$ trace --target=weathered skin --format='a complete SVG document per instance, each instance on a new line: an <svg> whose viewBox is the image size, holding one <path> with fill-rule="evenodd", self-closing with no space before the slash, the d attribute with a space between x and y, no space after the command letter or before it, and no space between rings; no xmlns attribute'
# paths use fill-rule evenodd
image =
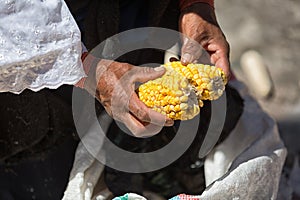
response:
<svg viewBox="0 0 300 200"><path fill-rule="evenodd" d="M205 50L209 52L210 56L210 62L216 66L223 69L228 78L230 73L229 54L229 45L223 33L218 24L215 14L214 9L207 4L203 3L199 3L189 7L183 11L180 17L179 22L180 26L180 31L186 36L194 40L200 44ZM185 65L197 61L200 57L202 53L201 49L197 48L197 45L193 44L193 42L185 38L182 50L182 54L181 62Z"/></svg>
<svg viewBox="0 0 300 200"><path fill-rule="evenodd" d="M113 62L106 60L102 60L98 63L96 75L97 74L98 89L99 99L109 114L115 119L124 123L134 135L138 137L152 135L159 132L164 125L169 126L173 125L173 121L167 118L163 115L148 108L144 103L140 101L135 91L135 82L145 82L162 76L165 72L164 68L137 67L127 63Z"/></svg>
<svg viewBox="0 0 300 200"><path fill-rule="evenodd" d="M108 64L109 61L102 60L98 63L96 79L98 83L97 87L100 100L109 114L115 119L124 123L135 136L155 135L164 126L169 126L173 125L173 121L154 111L145 106L138 98L134 91L135 82L145 82L159 77L163 75L166 70L156 71L152 68L139 68L127 63L113 62ZM180 29L182 33L200 43L202 47L210 53L211 62L224 70L225 74L229 77L229 46L217 22L213 8L206 4L198 3L184 10L179 19ZM201 56L202 49L188 40L183 40L182 56L181 60L184 65L194 62Z"/></svg>

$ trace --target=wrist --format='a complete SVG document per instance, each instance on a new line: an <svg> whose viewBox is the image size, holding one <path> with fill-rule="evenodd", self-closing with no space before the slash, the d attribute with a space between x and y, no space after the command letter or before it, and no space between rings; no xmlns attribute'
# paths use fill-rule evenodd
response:
<svg viewBox="0 0 300 200"><path fill-rule="evenodd" d="M88 55L88 52L84 52L83 54L82 52L81 59L84 71L86 75L87 76L90 70L90 65L85 64L84 61ZM74 85L77 87L84 88L85 80L86 82L87 77L84 77L80 79L79 82L78 82Z"/></svg>
<svg viewBox="0 0 300 200"><path fill-rule="evenodd" d="M186 33L190 32L195 32L195 28L199 29L198 30L198 31L203 32L207 30L207 27L204 27L210 24L219 27L218 23L216 18L214 9L209 5L205 3L195 3L184 9L181 13L179 20L180 31L190 37L192 36L188 34Z"/></svg>
<svg viewBox="0 0 300 200"><path fill-rule="evenodd" d="M82 60L83 68L86 74L86 77L82 78L75 86L84 89L88 92L93 96L96 96L97 81L96 80L96 72L98 64L98 63L100 59L96 57L91 54L87 53L83 53L82 56Z"/></svg>

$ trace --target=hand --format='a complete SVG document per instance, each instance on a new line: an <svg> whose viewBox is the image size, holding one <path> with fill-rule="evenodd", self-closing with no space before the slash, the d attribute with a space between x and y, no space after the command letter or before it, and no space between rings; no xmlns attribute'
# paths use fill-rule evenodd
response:
<svg viewBox="0 0 300 200"><path fill-rule="evenodd" d="M101 60L97 66L96 72L97 90L98 98L106 110L114 119L124 123L134 136L140 137L153 135L159 132L163 126L172 126L174 122L165 116L147 107L144 103L140 101L135 91L135 83L139 82L143 83L149 80L157 78L161 76L165 73L164 67L153 68L147 67L139 67L131 65L127 63L122 63L106 60Z"/></svg>
<svg viewBox="0 0 300 200"><path fill-rule="evenodd" d="M213 8L207 4L203 3L197 3L185 9L181 14L179 23L181 32L186 36L192 40L185 38L183 42L183 46L181 52L181 61L183 65L195 62L201 57L202 53L202 49L194 42L198 42L210 55L210 62L216 66L223 69L228 78L230 74L229 53L229 45L217 22L215 14Z"/></svg>

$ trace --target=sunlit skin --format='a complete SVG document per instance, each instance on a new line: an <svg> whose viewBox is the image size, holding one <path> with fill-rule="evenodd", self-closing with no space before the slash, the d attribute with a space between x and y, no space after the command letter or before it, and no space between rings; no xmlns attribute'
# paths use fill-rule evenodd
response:
<svg viewBox="0 0 300 200"><path fill-rule="evenodd" d="M194 40L200 44L210 55L210 62L217 67L222 68L228 78L230 74L229 53L229 45L224 35L217 22L216 16L213 8L207 4L203 3L198 3L184 10L180 17L179 22L180 26L180 31L186 36ZM189 40L185 39L183 42L183 45L181 55L182 55L181 62L185 65L197 61L201 55L202 51L195 45Z"/></svg>
<svg viewBox="0 0 300 200"><path fill-rule="evenodd" d="M102 60L98 63L97 68L96 79L98 82L97 88L99 96L97 97L103 105L108 113L115 119L124 123L135 136L140 137L157 134L163 126L172 126L174 122L170 119L161 114L150 109L142 102L139 99L135 92L135 82L145 82L162 76L165 72L164 68L157 71L152 68L143 67L142 68L131 65L127 63L113 62L109 64ZM200 43L210 54L211 59L211 63L223 69L226 75L229 76L229 46L218 24L214 13L214 9L208 5L203 3L198 3L183 11L179 19L180 31L185 35ZM192 47L188 40L184 40L183 42L181 63L185 65L195 61L201 56L202 49Z"/></svg>

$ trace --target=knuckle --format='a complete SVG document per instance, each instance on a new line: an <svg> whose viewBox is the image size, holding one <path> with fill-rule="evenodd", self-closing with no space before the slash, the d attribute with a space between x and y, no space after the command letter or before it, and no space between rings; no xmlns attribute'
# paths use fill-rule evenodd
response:
<svg viewBox="0 0 300 200"><path fill-rule="evenodd" d="M137 113L138 117L142 120L145 121L149 121L149 117L147 112L144 110L138 110Z"/></svg>
<svg viewBox="0 0 300 200"><path fill-rule="evenodd" d="M136 67L135 73L136 72L140 74L144 74L150 72L151 68L143 66L138 66L140 67Z"/></svg>
<svg viewBox="0 0 300 200"><path fill-rule="evenodd" d="M193 51L191 50L195 49L196 44L194 42L191 41L187 42L185 45L184 43L183 49L186 51Z"/></svg>
<svg viewBox="0 0 300 200"><path fill-rule="evenodd" d="M153 72L153 68L149 67L142 67L142 73L145 74L145 75Z"/></svg>
<svg viewBox="0 0 300 200"><path fill-rule="evenodd" d="M140 67L132 66L129 70L129 67L126 73L126 75L131 82L136 78L136 74L137 76L140 72Z"/></svg>
<svg viewBox="0 0 300 200"><path fill-rule="evenodd" d="M125 63L126 69L130 70L134 68L134 66L128 63Z"/></svg>

